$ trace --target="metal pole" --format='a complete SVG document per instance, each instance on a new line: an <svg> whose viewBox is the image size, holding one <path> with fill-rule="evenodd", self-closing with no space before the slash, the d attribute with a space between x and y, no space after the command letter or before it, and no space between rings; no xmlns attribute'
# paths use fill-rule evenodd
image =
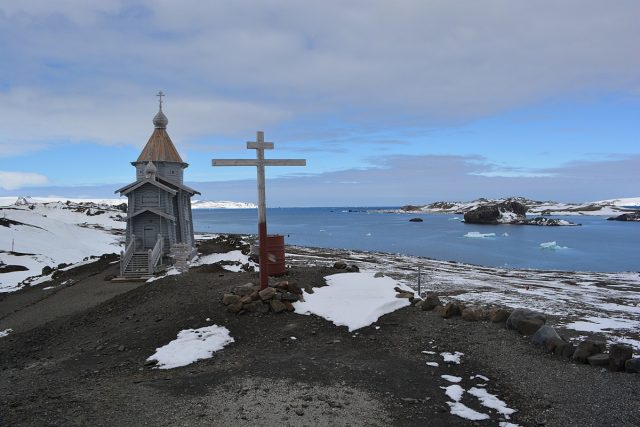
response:
<svg viewBox="0 0 640 427"><path fill-rule="evenodd" d="M266 209L264 154L264 148L256 148L257 162L258 207L259 256L259 268L260 288L265 289L268 285L268 277L267 240ZM258 131L256 140L259 145L264 143L264 132Z"/></svg>

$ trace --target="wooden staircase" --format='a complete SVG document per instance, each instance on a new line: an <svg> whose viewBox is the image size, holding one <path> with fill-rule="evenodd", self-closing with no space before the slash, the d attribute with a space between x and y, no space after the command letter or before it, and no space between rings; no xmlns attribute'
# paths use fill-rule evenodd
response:
<svg viewBox="0 0 640 427"><path fill-rule="evenodd" d="M140 277L149 276L152 274L149 270L149 254L148 250L143 252L134 252L132 258L127 264L123 274L124 277Z"/></svg>

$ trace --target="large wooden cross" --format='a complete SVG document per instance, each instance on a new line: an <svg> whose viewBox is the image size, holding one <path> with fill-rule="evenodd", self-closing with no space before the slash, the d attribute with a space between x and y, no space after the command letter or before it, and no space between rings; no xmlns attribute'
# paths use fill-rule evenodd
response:
<svg viewBox="0 0 640 427"><path fill-rule="evenodd" d="M256 141L251 141L247 142L247 149L256 149L256 159L212 159L212 166L253 166L257 167L258 205L258 220L260 284L261 289L267 288L268 284L267 234L266 215L265 174L265 166L306 166L306 159L264 159L264 149L274 149L274 143L264 141L264 132L258 130Z"/></svg>

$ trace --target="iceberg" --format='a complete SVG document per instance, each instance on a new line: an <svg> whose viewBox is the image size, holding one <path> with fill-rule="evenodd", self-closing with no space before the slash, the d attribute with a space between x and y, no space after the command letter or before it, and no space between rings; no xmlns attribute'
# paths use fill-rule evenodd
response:
<svg viewBox="0 0 640 427"><path fill-rule="evenodd" d="M561 246L556 243L556 241L552 241L550 242L545 242L540 244L541 249L544 250L548 250L553 251L561 249L568 249L568 247Z"/></svg>
<svg viewBox="0 0 640 427"><path fill-rule="evenodd" d="M464 235L464 237L471 238L491 238L496 236L495 233L483 233L477 232L473 231L475 232L469 232Z"/></svg>

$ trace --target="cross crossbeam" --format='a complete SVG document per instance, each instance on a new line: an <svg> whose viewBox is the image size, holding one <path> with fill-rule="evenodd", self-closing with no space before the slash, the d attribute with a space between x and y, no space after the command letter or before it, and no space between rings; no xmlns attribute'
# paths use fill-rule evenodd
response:
<svg viewBox="0 0 640 427"><path fill-rule="evenodd" d="M265 166L306 166L306 159L264 159L264 149L274 149L274 143L264 141L264 132L258 130L256 141L251 141L247 142L247 149L256 149L256 159L212 159L212 166L253 166L257 168L258 204L258 218L259 252L260 274L260 285L262 289L268 287L268 264L266 248L267 243L266 208L265 181Z"/></svg>

